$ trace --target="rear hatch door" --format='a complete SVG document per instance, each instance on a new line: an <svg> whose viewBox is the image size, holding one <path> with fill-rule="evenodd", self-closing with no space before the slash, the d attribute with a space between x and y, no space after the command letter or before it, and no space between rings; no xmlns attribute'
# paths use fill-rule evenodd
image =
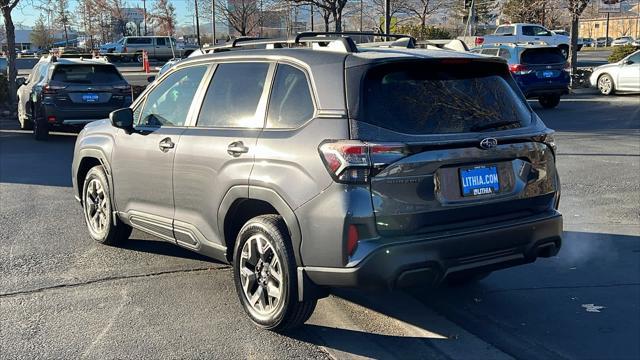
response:
<svg viewBox="0 0 640 360"><path fill-rule="evenodd" d="M131 96L131 90L128 84L114 66L109 64L102 65L90 64L65 64L56 66L51 78L50 87L51 91L56 91L55 104L61 108L72 109L95 108L96 106L103 107L112 107L116 108L125 104L126 98Z"/></svg>
<svg viewBox="0 0 640 360"><path fill-rule="evenodd" d="M383 235L396 236L456 229L531 215L549 209L553 204L554 193L557 186L553 150L544 143L546 128L527 105L503 62L490 59L481 61L457 60L397 62L368 67L355 67L347 71L352 138L375 144L401 144L403 154L390 160L388 154L370 153L371 159L375 166L370 180L371 194L378 232ZM361 89L357 94L351 91L356 85Z"/></svg>
<svg viewBox="0 0 640 360"><path fill-rule="evenodd" d="M536 47L524 49L520 54L520 63L527 69L531 71L529 78L537 82L545 82L557 80L563 80L565 77L564 70L566 61L560 49L556 47L546 47L534 48Z"/></svg>

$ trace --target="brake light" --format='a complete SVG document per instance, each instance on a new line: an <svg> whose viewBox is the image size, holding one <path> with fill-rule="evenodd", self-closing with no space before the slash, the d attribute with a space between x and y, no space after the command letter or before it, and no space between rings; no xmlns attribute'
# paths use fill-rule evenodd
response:
<svg viewBox="0 0 640 360"><path fill-rule="evenodd" d="M549 133L547 134L539 135L534 138L535 141L543 143L553 150L554 153L558 152L557 151L557 146L554 134L553 133Z"/></svg>
<svg viewBox="0 0 640 360"><path fill-rule="evenodd" d="M56 121L56 117L54 116L48 116L47 121L50 123L55 123Z"/></svg>
<svg viewBox="0 0 640 360"><path fill-rule="evenodd" d="M52 85L46 84L43 88L42 92L44 93L42 94L56 94L57 91L62 90L66 88L66 86L62 86Z"/></svg>
<svg viewBox="0 0 640 360"><path fill-rule="evenodd" d="M566 62L564 66L564 71L568 72L570 73L572 69L571 70L571 66L569 62Z"/></svg>
<svg viewBox="0 0 640 360"><path fill-rule="evenodd" d="M327 142L320 145L319 150L322 159L324 163L334 180L343 183L367 183L371 176L375 176L379 171L388 165L406 156L406 145L399 143L365 143L360 141L344 140L345 141Z"/></svg>
<svg viewBox="0 0 640 360"><path fill-rule="evenodd" d="M513 65L509 65L509 70L513 73L517 75L523 75L528 74L533 72L533 70L527 68L525 65L521 64L511 64Z"/></svg>
<svg viewBox="0 0 640 360"><path fill-rule="evenodd" d="M475 45L482 45L484 42L484 37L480 36L477 36L474 41Z"/></svg>

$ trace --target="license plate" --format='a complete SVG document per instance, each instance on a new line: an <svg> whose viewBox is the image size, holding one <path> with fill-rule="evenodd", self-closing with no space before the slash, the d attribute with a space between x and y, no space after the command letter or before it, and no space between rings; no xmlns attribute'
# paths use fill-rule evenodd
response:
<svg viewBox="0 0 640 360"><path fill-rule="evenodd" d="M471 168L460 169L460 177L462 188L462 196L476 196L497 193L499 190L499 180L496 166L479 166Z"/></svg>
<svg viewBox="0 0 640 360"><path fill-rule="evenodd" d="M552 71L543 71L543 77L546 78L550 78L554 76L554 72Z"/></svg>
<svg viewBox="0 0 640 360"><path fill-rule="evenodd" d="M94 102L98 101L99 97L97 94L83 94L82 96L82 100L85 102Z"/></svg>

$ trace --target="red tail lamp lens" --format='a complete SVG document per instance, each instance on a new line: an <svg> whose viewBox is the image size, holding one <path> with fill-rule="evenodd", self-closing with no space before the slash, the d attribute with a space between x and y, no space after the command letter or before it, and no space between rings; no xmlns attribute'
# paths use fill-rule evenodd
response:
<svg viewBox="0 0 640 360"><path fill-rule="evenodd" d="M349 256L353 255L356 249L358 244L359 234L356 225L349 225L348 232L347 252Z"/></svg>

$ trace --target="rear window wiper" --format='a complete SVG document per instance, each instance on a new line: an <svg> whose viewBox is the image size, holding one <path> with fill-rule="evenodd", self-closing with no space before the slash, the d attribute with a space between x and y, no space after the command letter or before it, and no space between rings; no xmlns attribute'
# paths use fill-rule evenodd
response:
<svg viewBox="0 0 640 360"><path fill-rule="evenodd" d="M512 125L521 125L521 121L504 121L500 122L490 123L488 124L476 125L470 128L471 131L474 132L492 129L495 129Z"/></svg>

